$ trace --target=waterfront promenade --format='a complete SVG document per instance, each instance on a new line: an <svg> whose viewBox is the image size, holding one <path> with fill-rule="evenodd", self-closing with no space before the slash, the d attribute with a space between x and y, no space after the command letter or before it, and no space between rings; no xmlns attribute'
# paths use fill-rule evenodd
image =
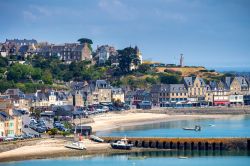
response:
<svg viewBox="0 0 250 166"><path fill-rule="evenodd" d="M18 142L14 142L0 143L1 148L0 155L0 161L12 161L17 160L36 159L56 157L72 156L87 155L104 154L117 153L124 153L124 151L114 150L109 146L108 142L99 144L86 139L82 140L87 147L87 151L80 151L68 149L63 146L68 141L73 139L73 137L63 137L55 138L46 138L34 140L27 140ZM204 119L218 119L222 118L236 116L232 112L235 110L230 110L232 114L213 114L207 115L204 110L192 110L195 111L202 111L204 114L199 114L192 112L189 114L167 114L166 110L132 110L116 113L111 113L113 112L93 116L93 121L87 125L91 125L94 131L102 131L121 127L122 126L131 126L139 124L143 124L173 121L187 120ZM168 151L174 148L186 147L192 148L191 144L184 146L185 142L179 140L179 146L177 141L172 140L167 143L167 141L163 142L159 141L154 143L149 141L141 142L137 141L133 141L136 147L130 152L153 151L151 150L162 151ZM224 147L225 143L219 142L202 141L200 144L200 147L215 147L220 149L220 147ZM193 147L194 149L199 147L199 142L194 141ZM245 139L242 147L248 147L248 138L247 141ZM239 109L239 113L240 111L243 116L248 113ZM143 146L148 147L152 148L143 148ZM159 139L158 137L153 139ZM191 138L194 139L199 139L197 138Z"/></svg>

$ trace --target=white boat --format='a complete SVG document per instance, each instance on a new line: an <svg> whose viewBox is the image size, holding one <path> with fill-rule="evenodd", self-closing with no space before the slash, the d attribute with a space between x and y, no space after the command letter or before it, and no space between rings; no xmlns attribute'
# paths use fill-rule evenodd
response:
<svg viewBox="0 0 250 166"><path fill-rule="evenodd" d="M79 141L77 142L72 142L65 145L64 146L68 148L80 150L85 150L86 148L84 144L82 144L84 143Z"/></svg>
<svg viewBox="0 0 250 166"><path fill-rule="evenodd" d="M216 125L213 124L209 124L210 127L214 127Z"/></svg>
<svg viewBox="0 0 250 166"><path fill-rule="evenodd" d="M196 125L194 128L183 128L183 130L190 130L197 131L201 131L201 126Z"/></svg>
<svg viewBox="0 0 250 166"><path fill-rule="evenodd" d="M116 142L112 143L111 142L111 147L114 149L121 149L130 150L133 146L133 144L129 144L126 138L126 137Z"/></svg>
<svg viewBox="0 0 250 166"><path fill-rule="evenodd" d="M188 157L183 156L181 156L177 158L181 159L188 159Z"/></svg>
<svg viewBox="0 0 250 166"><path fill-rule="evenodd" d="M94 135L90 135L90 139L96 142L102 142L100 143L104 142L104 140Z"/></svg>

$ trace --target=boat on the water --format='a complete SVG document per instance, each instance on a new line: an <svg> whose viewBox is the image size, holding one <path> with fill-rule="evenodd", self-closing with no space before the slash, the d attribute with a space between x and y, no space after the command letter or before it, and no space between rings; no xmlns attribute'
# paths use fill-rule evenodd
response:
<svg viewBox="0 0 250 166"><path fill-rule="evenodd" d="M133 144L129 144L127 139L126 138L126 137L116 142L111 143L111 147L114 149L121 149L130 150L133 146Z"/></svg>
<svg viewBox="0 0 250 166"><path fill-rule="evenodd" d="M183 156L179 156L181 157L178 157L178 159L188 159L188 157Z"/></svg>
<svg viewBox="0 0 250 166"><path fill-rule="evenodd" d="M128 160L143 160L147 158L146 156L137 156L139 157L134 156L130 156L129 155Z"/></svg>
<svg viewBox="0 0 250 166"><path fill-rule="evenodd" d="M94 135L90 135L90 139L96 142L100 142L100 143L104 142L104 140Z"/></svg>
<svg viewBox="0 0 250 166"><path fill-rule="evenodd" d="M196 125L194 128L183 128L183 130L188 130L197 131L201 131L201 126Z"/></svg>
<svg viewBox="0 0 250 166"><path fill-rule="evenodd" d="M85 144L84 146L83 142L77 141L79 142L73 142L63 145L66 147L71 149L84 150L86 149Z"/></svg>
<svg viewBox="0 0 250 166"><path fill-rule="evenodd" d="M210 127L214 127L216 125L213 124L209 124Z"/></svg>

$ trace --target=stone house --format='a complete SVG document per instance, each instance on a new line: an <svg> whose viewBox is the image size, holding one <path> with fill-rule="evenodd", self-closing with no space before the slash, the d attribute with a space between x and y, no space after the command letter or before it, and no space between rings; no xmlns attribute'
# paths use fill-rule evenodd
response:
<svg viewBox="0 0 250 166"><path fill-rule="evenodd" d="M249 86L246 78L239 76L241 77L235 77L232 81L230 85L230 94L238 95L237 94L245 95L249 93Z"/></svg>
<svg viewBox="0 0 250 166"><path fill-rule="evenodd" d="M123 103L125 102L125 95L122 89L120 88L113 88L112 86L112 100L115 101L119 101Z"/></svg>
<svg viewBox="0 0 250 166"><path fill-rule="evenodd" d="M205 102L206 92L207 87L205 82L202 78L198 77L195 78L191 77L184 77L184 84L188 92L188 100L194 104L195 105L200 105L204 103Z"/></svg>
<svg viewBox="0 0 250 166"><path fill-rule="evenodd" d="M184 84L161 84L159 85L153 85L152 89L151 87L152 102L154 106L167 107L182 107L191 105L189 104L188 103L188 92Z"/></svg>
<svg viewBox="0 0 250 166"><path fill-rule="evenodd" d="M213 105L217 106L220 105L228 105L230 104L229 97L230 93L229 88L226 83L222 81L216 82L217 81L214 81L210 82L210 85L213 97Z"/></svg>

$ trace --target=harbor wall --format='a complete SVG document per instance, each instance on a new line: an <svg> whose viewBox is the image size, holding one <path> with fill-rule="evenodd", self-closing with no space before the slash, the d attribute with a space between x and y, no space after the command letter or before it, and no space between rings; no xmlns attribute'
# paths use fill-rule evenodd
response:
<svg viewBox="0 0 250 166"><path fill-rule="evenodd" d="M131 138L127 138L129 143L133 143L134 147L147 148L168 149L183 150L196 150L200 151L217 150L250 150L250 138L155 138L157 137L152 138L130 137ZM106 142L110 143L122 139L122 137L102 137L105 141Z"/></svg>

